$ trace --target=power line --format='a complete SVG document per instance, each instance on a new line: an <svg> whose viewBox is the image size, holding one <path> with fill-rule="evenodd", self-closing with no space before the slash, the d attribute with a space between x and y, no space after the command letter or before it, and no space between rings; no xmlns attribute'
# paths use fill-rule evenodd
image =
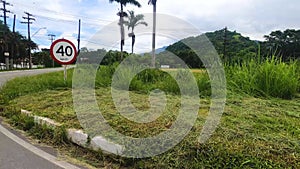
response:
<svg viewBox="0 0 300 169"><path fill-rule="evenodd" d="M38 18L42 20L46 20L56 22L60 22L73 24L78 23L78 20L74 18L75 19L64 19L51 17L47 16L39 15L34 15ZM94 21L91 19L87 20L83 20L82 23L89 25L98 26L102 26L107 24L102 23L98 23L97 20L94 20Z"/></svg>
<svg viewBox="0 0 300 169"><path fill-rule="evenodd" d="M39 7L33 7L32 5L24 4L26 3L15 2L15 4L17 4L21 6L26 6L26 8L28 8L32 10L39 11L44 12L42 13L54 14L60 16L64 15L65 16L71 18L81 18L85 20L89 20L91 22L104 22L109 23L113 22L112 20L104 19L99 19L91 18L86 16L80 15L76 15L69 13L64 12L60 12L53 10L48 9ZM34 16L38 16L45 17L41 15L36 15ZM78 21L73 21L76 22Z"/></svg>
<svg viewBox="0 0 300 169"><path fill-rule="evenodd" d="M75 23L78 21L74 19L75 20L61 19L60 17L60 19L52 17L40 15L34 15L39 18L44 19L51 21L57 22L61 21L59 22L65 22L63 23L67 22L71 23Z"/></svg>

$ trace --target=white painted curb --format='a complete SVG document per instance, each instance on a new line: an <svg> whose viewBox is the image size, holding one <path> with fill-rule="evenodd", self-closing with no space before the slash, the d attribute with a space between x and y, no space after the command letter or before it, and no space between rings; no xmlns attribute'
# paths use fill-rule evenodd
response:
<svg viewBox="0 0 300 169"><path fill-rule="evenodd" d="M67 136L70 141L78 145L83 147L87 147L88 141L88 134L83 133L83 131L81 130L71 129L67 129Z"/></svg>
<svg viewBox="0 0 300 169"><path fill-rule="evenodd" d="M67 129L67 138L73 143L84 148L87 148L96 151L102 150L104 153L109 154L113 153L116 154L121 155L124 150L124 147L120 145L110 142L104 138L100 136L96 136L90 140L89 136L82 131L83 130L71 129ZM52 119L38 116L34 116L32 112L22 109L21 110L21 114L24 114L28 116L34 117L34 122L37 124L41 125L45 125L52 128L59 127L61 126L61 124L56 122Z"/></svg>
<svg viewBox="0 0 300 169"><path fill-rule="evenodd" d="M90 144L90 148L96 151L101 150L105 151L106 152L110 152L116 154L121 155L124 150L124 147L120 145L112 143L108 141L104 138L101 136L97 136L92 139Z"/></svg>

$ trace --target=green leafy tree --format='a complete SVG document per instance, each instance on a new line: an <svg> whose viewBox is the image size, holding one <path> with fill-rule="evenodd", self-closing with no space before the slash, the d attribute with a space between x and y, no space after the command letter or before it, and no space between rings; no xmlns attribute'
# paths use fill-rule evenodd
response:
<svg viewBox="0 0 300 169"><path fill-rule="evenodd" d="M135 15L134 11L128 11L129 15L128 16L128 21L125 21L124 23L127 27L128 25L128 30L132 29L131 30L131 33L129 33L129 37L133 38L132 39L132 55L134 51L135 37L134 30L136 26L141 25L143 25L148 26L148 25L144 20L144 15L142 14Z"/></svg>
<svg viewBox="0 0 300 169"><path fill-rule="evenodd" d="M51 50L43 48L45 49L41 49L41 51L33 53L33 64L38 65L45 65L43 66L47 68L52 67L61 67L61 65L55 62L54 61L54 66L53 64L53 60L50 55L50 51Z"/></svg>
<svg viewBox="0 0 300 169"><path fill-rule="evenodd" d="M1 20L0 22L0 62L4 62L4 58L5 59L3 55L4 51L8 51L11 55L10 57L12 57L14 61L15 62L20 63L25 61L28 56L28 45L30 44L32 49L36 49L38 48L37 44L32 41L29 42L27 38L23 36L18 32L12 33L6 25L5 26Z"/></svg>
<svg viewBox="0 0 300 169"><path fill-rule="evenodd" d="M189 67L194 68L198 68L203 67L202 61L198 57L194 51L189 48L186 44L193 44L193 46L200 46L204 49L206 43L202 43L204 39L208 38L213 45L220 56L224 55L224 30L219 30L217 31L208 33L194 37L189 37L182 40L173 44L166 48L166 50L173 53L183 60ZM234 31L227 31L226 57L228 58L223 58L225 63L230 60L234 63L239 63L243 60L247 60L254 59L258 54L258 47L257 42L250 40L248 37L244 37L240 34ZM162 53L163 56L166 53ZM175 61L179 64L180 62Z"/></svg>
<svg viewBox="0 0 300 169"><path fill-rule="evenodd" d="M5 26L1 20L0 23L0 53L1 51L0 56L0 62L4 62L4 52L6 52L8 50L9 46L8 46L10 42L11 33L9 29L6 25Z"/></svg>
<svg viewBox="0 0 300 169"><path fill-rule="evenodd" d="M277 55L281 56L283 60L288 60L292 58L300 58L300 30L290 29L288 29L284 31L283 32L279 30L271 32L270 35L263 36L266 38L266 42L265 42L263 47L268 51L268 55Z"/></svg>

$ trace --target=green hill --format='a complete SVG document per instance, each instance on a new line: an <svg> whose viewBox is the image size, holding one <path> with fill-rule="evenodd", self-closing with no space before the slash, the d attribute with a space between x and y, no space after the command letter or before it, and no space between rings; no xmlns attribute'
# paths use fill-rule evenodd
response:
<svg viewBox="0 0 300 169"><path fill-rule="evenodd" d="M236 62L246 59L253 58L257 56L258 48L258 42L250 40L248 37L245 37L235 31L231 31L223 29L213 32L206 33L195 37L189 37L173 44L167 47L165 52L163 52L158 56L159 64L168 64L174 67L178 67L180 61L173 56L168 52L170 52L176 55L186 63L189 67L194 68L198 68L203 66L202 63L194 51L189 48L186 44L193 44L193 46L199 45L200 46L204 44L201 44L206 37L209 39L219 55L225 62Z"/></svg>

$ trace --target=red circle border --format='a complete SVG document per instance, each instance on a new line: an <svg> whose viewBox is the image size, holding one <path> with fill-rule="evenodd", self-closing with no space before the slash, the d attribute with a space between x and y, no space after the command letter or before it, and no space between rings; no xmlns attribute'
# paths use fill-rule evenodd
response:
<svg viewBox="0 0 300 169"><path fill-rule="evenodd" d="M66 65L74 63L77 57L78 53L76 48L74 44L70 41L66 39L59 39L55 41L51 44L50 51L50 55L53 60L59 64L64 65ZM71 60L67 62L63 62L57 59L54 55L54 46L58 43L60 42L65 42L70 44L75 51L74 54L75 52L74 58Z"/></svg>

